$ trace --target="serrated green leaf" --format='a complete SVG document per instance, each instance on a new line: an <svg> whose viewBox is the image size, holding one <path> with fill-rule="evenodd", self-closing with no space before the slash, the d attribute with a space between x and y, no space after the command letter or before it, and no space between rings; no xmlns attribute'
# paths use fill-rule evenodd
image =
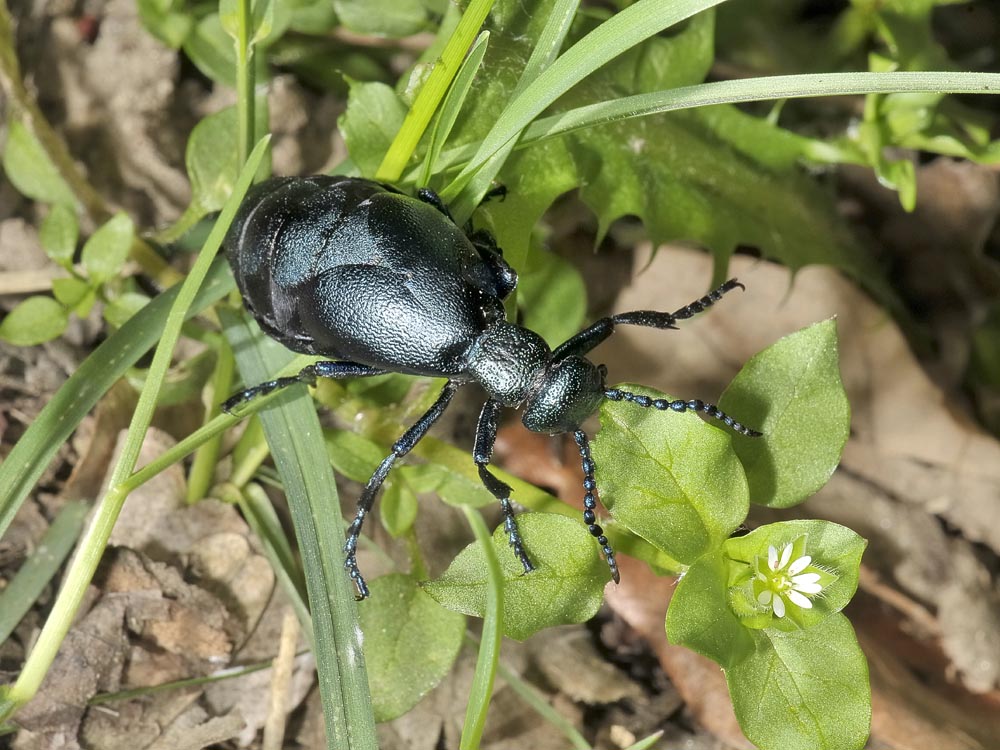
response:
<svg viewBox="0 0 1000 750"><path fill-rule="evenodd" d="M391 87L381 83L366 83L351 81L347 109L338 121L338 125L353 160L364 176L373 177L402 123L406 114L406 106Z"/></svg>
<svg viewBox="0 0 1000 750"><path fill-rule="evenodd" d="M465 628L465 618L460 614L442 607L423 591L409 575L393 574L370 581L372 597L358 607L360 624L364 635L364 649L376 722L388 721L406 713L449 672L460 650Z"/></svg>
<svg viewBox="0 0 1000 750"><path fill-rule="evenodd" d="M800 572L812 572L812 567L831 576L824 576L822 593L809 597L812 607L807 609L789 606L785 618L766 616L766 622L759 625L788 631L813 627L826 618L842 610L849 602L857 590L861 558L868 542L849 528L831 522L818 520L796 520L765 525L742 537L728 539L723 545L723 552L734 568L744 568L752 572L756 558L766 560L770 545L779 551L787 544L796 543L795 558L807 555L811 558L811 568Z"/></svg>
<svg viewBox="0 0 1000 750"><path fill-rule="evenodd" d="M719 550L715 550L698 559L682 576L671 599L665 623L669 643L684 646L713 660L724 667L729 667L745 658L753 651L754 642L750 633L741 623L728 604L728 575L727 564Z"/></svg>
<svg viewBox="0 0 1000 750"><path fill-rule="evenodd" d="M82 263L92 283L102 283L116 276L122 269L127 258L134 236L134 224L127 214L119 212L95 231L83 246L81 258Z"/></svg>
<svg viewBox="0 0 1000 750"><path fill-rule="evenodd" d="M733 450L729 435L693 414L642 408L634 404L608 400L600 407L601 430L593 442L593 454L601 499L617 521L679 561L690 564L707 551L721 543L746 517L749 506L748 489L742 466ZM627 385L621 389L655 398L669 398L649 388Z"/></svg>
<svg viewBox="0 0 1000 750"><path fill-rule="evenodd" d="M56 168L49 159L48 155L43 147L35 137L19 120L14 119L10 122L3 154L3 168L8 179L21 194L40 202L64 205L71 208L75 205L75 199L72 192Z"/></svg>
<svg viewBox="0 0 1000 750"><path fill-rule="evenodd" d="M586 288L582 276L575 266L554 253L538 252L531 256L532 261L519 283L518 305L524 309L523 325L542 336L553 349L580 330L586 314L587 301Z"/></svg>
<svg viewBox="0 0 1000 750"><path fill-rule="evenodd" d="M383 494L380 500L380 512L379 516L383 526L393 538L398 538L409 531L413 526L417 516L418 504L417 496L402 475L397 471L395 475L391 477L385 482Z"/></svg>
<svg viewBox="0 0 1000 750"><path fill-rule="evenodd" d="M517 523L526 550L536 570L526 575L520 562L510 549L502 523L492 536L503 573L504 634L520 641L545 627L586 621L595 614L601 603L603 589L609 578L608 568L601 556L596 541L578 521L554 514L528 513L518 516ZM452 610L481 617L486 603L487 573L482 548L473 543L460 553L441 577L424 585L425 590L442 605Z"/></svg>
<svg viewBox="0 0 1000 750"><path fill-rule="evenodd" d="M746 470L753 502L774 507L787 507L800 502L823 486L837 466L850 429L850 407L840 378L836 323L831 319L808 327L781 339L748 361L720 398L719 406L763 433L761 438L735 441L734 446Z"/></svg>
<svg viewBox="0 0 1000 750"><path fill-rule="evenodd" d="M52 297L44 296L34 296L26 299L17 305L0 323L0 339L18 346L33 346L58 337L63 333L68 322L68 314L66 309Z"/></svg>
<svg viewBox="0 0 1000 750"><path fill-rule="evenodd" d="M353 32L365 35L390 38L398 38L411 35L426 30L431 19L430 12L423 0L333 0L333 7L344 26Z"/></svg>
<svg viewBox="0 0 1000 750"><path fill-rule="evenodd" d="M840 613L828 618L816 627L787 633L771 630L754 632L755 650L750 656L725 671L737 718L747 738L762 750L860 750L868 739L871 717L871 699L867 665L849 621Z"/></svg>
<svg viewBox="0 0 1000 750"><path fill-rule="evenodd" d="M68 206L58 204L54 205L42 223L39 234L43 248L50 258L64 268L68 269L72 267L79 231L75 212Z"/></svg>

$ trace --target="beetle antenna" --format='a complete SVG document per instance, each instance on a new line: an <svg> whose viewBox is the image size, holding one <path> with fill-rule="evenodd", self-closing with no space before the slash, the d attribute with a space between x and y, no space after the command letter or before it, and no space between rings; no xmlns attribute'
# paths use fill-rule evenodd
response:
<svg viewBox="0 0 1000 750"><path fill-rule="evenodd" d="M737 433L750 437L761 437L762 433L738 422L720 410L717 406L697 399L687 400L669 400L661 398L655 398L618 389L606 389L604 393L605 398L614 401L628 401L645 408L652 408L663 411L670 410L677 412L693 411L698 412L703 412L709 416L721 421Z"/></svg>
<svg viewBox="0 0 1000 750"><path fill-rule="evenodd" d="M590 452L589 441L586 434L583 430L575 430L574 437L579 449L584 475L583 485L585 489L583 519L589 531L597 540L601 546L611 573L612 578L616 584L620 582L620 575L613 550L601 526L596 523L596 515L594 511L596 504L595 489L596 491L595 465Z"/></svg>

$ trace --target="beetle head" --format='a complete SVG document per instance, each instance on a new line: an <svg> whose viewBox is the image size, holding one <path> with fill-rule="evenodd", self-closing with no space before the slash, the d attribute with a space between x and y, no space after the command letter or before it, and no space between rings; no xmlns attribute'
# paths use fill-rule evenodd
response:
<svg viewBox="0 0 1000 750"><path fill-rule="evenodd" d="M606 371L604 367L595 365L584 357L572 355L559 360L551 362L540 382L526 400L522 421L527 428L536 432L553 434L577 430L584 420L596 411L605 397L604 375Z"/></svg>

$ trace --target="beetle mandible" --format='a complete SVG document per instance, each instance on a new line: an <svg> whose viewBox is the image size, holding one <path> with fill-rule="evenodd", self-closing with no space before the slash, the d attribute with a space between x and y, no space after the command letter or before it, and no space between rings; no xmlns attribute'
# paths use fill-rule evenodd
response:
<svg viewBox="0 0 1000 750"><path fill-rule="evenodd" d="M264 332L294 351L332 358L307 366L298 374L249 387L230 398L222 407L228 412L249 399L297 383L313 384L320 377L336 379L373 376L391 372L448 378L435 403L393 445L364 488L344 547L345 565L361 600L370 594L355 557L361 528L393 463L408 453L442 414L460 386L477 382L489 395L479 417L473 456L482 483L499 500L508 541L526 573L534 570L518 532L508 486L489 470L501 412L506 407L523 409L522 422L531 431L552 434L574 432L584 470L584 522L601 547L615 583L620 580L614 552L596 518L595 469L583 423L605 399L629 401L641 407L678 411L701 411L746 436L761 435L700 400L655 399L605 386L606 368L584 357L623 323L670 330L742 285L733 278L707 295L671 313L642 310L604 317L552 350L537 333L505 320L503 301L516 286L517 276L488 232L459 227L438 195L424 188L415 199L388 185L353 177L317 176L302 178L275 178L255 186L245 197L223 244L244 303Z"/></svg>

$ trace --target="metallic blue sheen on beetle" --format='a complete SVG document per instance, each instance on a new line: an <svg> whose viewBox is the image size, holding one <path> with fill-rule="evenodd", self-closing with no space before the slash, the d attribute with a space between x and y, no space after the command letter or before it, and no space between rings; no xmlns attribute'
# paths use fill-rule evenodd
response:
<svg viewBox="0 0 1000 750"><path fill-rule="evenodd" d="M473 458L483 483L500 502L509 543L527 573L534 570L518 532L508 486L488 471L502 408L521 408L523 425L536 432L551 434L574 432L584 471L584 521L601 548L616 583L620 579L614 552L596 519L596 483L588 438L580 426L606 399L631 402L641 407L677 411L696 410L720 420L740 435L758 434L704 401L654 399L605 386L606 367L592 363L585 355L613 332L618 323L668 329L712 305L731 289L743 287L735 279L673 313L637 311L602 318L553 350L535 332L505 320L503 301L516 286L517 276L488 232L458 226L436 193L421 189L415 199L389 185L354 177L316 176L304 178L273 178L250 189L223 243L244 303L264 332L293 351L330 358L304 368L298 375L266 382L238 392L222 406L227 413L251 398L297 383L314 384L317 377L339 378L366 377L392 372L448 378L436 402L396 443L365 486L345 544L345 566L362 600L370 594L355 557L362 525L393 462L408 453L442 414L460 386L477 382L488 394L478 422Z"/></svg>

